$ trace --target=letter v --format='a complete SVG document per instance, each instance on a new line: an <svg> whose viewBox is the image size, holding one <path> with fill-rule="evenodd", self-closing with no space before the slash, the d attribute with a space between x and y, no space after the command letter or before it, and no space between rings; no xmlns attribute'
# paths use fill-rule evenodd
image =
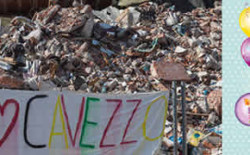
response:
<svg viewBox="0 0 250 155"><path fill-rule="evenodd" d="M67 123L67 127L70 139L73 146L75 147L76 139L77 134L80 128L83 117L84 106L85 102L85 98L83 97L79 113L79 116L77 124L75 134L73 139L71 129L69 122L68 116L66 111L66 107L64 102L64 98L62 94L61 96L62 106L66 122Z"/></svg>

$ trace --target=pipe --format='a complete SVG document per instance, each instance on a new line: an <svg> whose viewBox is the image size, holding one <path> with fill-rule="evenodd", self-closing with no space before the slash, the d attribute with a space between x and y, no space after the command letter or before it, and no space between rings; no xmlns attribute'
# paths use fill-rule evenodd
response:
<svg viewBox="0 0 250 155"><path fill-rule="evenodd" d="M173 108L173 127L174 143L174 155L177 155L178 153L178 135L177 131L178 133L177 126L178 121L177 118L177 100L176 87L176 83L178 82L174 81L172 83L172 102L173 106L172 104Z"/></svg>
<svg viewBox="0 0 250 155"><path fill-rule="evenodd" d="M182 149L183 153L181 154L186 155L187 155L187 151L186 136L186 101L185 86L185 82L181 82L181 94L182 98L181 102L182 106L182 139L183 137L182 145Z"/></svg>

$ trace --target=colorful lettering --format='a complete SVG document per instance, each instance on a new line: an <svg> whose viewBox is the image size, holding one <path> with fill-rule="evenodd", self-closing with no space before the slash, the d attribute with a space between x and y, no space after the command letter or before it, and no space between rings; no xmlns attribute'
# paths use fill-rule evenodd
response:
<svg viewBox="0 0 250 155"><path fill-rule="evenodd" d="M250 100L248 99L244 99L245 104L246 106L250 106Z"/></svg>
<svg viewBox="0 0 250 155"><path fill-rule="evenodd" d="M105 147L113 147L116 145L114 144L103 144L104 142L104 140L108 131L108 129L109 129L114 118L116 114L120 108L122 104L122 100L107 100L107 102L114 102L118 103L118 104L115 109L106 127L104 131L104 133L101 140L100 147L100 148Z"/></svg>
<svg viewBox="0 0 250 155"><path fill-rule="evenodd" d="M98 102L101 100L97 98L92 98L88 97L86 103L86 108L85 112L84 121L82 127L82 131L80 141L80 147L93 148L95 148L95 145L89 144L83 144L83 137L84 137L86 133L85 133L87 125L91 125L96 126L97 124L96 122L88 121L89 108L91 101L94 102Z"/></svg>
<svg viewBox="0 0 250 155"><path fill-rule="evenodd" d="M35 96L30 99L29 100L27 103L25 114L24 127L24 131L23 129L25 143L29 146L33 148L42 148L46 147L45 143L44 145L35 145L29 142L31 141L28 140L27 131L28 117L30 106L33 100L38 99L45 98L48 96L46 95L37 95Z"/></svg>
<svg viewBox="0 0 250 155"><path fill-rule="evenodd" d="M142 125L143 131L143 135L146 140L150 141L154 141L162 137L164 133L165 126L165 122L167 115L168 104L167 100L165 96L162 96L152 101L148 107L145 115L144 121ZM146 134L146 123L148 118L148 114L153 104L157 102L158 100L162 99L165 101L165 110L163 122L163 128L161 133L158 137L152 138L148 137Z"/></svg>
<svg viewBox="0 0 250 155"><path fill-rule="evenodd" d="M85 98L83 97L79 113L79 116L77 124L75 133L74 138L72 138L72 134L71 129L69 122L68 116L66 111L66 107L64 102L64 98L62 94L61 98L62 102L62 106L66 122L67 126L70 139L73 146L75 146L76 141L76 137L80 127L82 121L84 108L85 100Z"/></svg>
<svg viewBox="0 0 250 155"><path fill-rule="evenodd" d="M55 136L64 136L65 142L65 148L68 149L68 143L67 136L65 128L64 120L63 115L61 103L60 96L58 96L57 103L56 103L54 112L53 121L51 132L49 142L49 148L51 148L52 138ZM62 132L54 132L55 125L56 119L58 109L59 107L60 118L62 126Z"/></svg>
<svg viewBox="0 0 250 155"><path fill-rule="evenodd" d="M121 144L128 144L138 142L136 140L130 141L125 141L125 138L127 134L128 130L128 129L135 114L138 109L139 105L141 104L141 100L127 100L127 102L137 102L137 103L133 111L131 116L130 117L125 130L122 140Z"/></svg>
<svg viewBox="0 0 250 155"><path fill-rule="evenodd" d="M4 104L3 105L2 107L0 104L0 112L1 116L4 116L4 112L7 106L11 105L12 103L15 107L15 112L13 117L11 121L11 122L3 135L3 136L0 140L0 148L2 145L8 137L13 129L17 121L19 113L19 104L16 100L12 99L7 99L9 100L6 100Z"/></svg>

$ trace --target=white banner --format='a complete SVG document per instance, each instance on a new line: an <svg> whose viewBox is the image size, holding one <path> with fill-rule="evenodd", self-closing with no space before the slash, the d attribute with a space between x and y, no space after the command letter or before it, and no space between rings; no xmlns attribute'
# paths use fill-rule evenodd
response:
<svg viewBox="0 0 250 155"><path fill-rule="evenodd" d="M0 155L45 155L49 154L54 155L119 155L151 155L160 144L163 135L168 105L168 92L150 93L130 95L89 94L85 94L69 92L58 92L54 91L44 92L18 91L10 90L0 90Z"/></svg>

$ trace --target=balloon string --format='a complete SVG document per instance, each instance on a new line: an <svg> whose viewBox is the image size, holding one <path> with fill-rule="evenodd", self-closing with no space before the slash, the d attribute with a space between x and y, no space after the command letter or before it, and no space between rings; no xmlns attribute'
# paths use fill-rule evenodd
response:
<svg viewBox="0 0 250 155"><path fill-rule="evenodd" d="M247 9L246 11L246 17L249 18L250 16L250 10L248 8L247 10L248 6L249 6L248 2L244 2L246 3L243 5L245 5L245 9Z"/></svg>
<svg viewBox="0 0 250 155"><path fill-rule="evenodd" d="M244 8L248 8L249 5L248 2L245 2L244 6L246 7Z"/></svg>

